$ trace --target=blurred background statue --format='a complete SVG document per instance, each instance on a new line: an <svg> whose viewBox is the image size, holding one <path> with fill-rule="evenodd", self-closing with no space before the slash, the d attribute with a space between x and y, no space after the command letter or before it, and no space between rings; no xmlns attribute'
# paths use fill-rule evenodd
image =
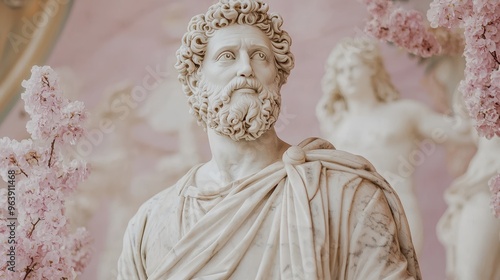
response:
<svg viewBox="0 0 500 280"><path fill-rule="evenodd" d="M446 191L444 196L448 207L437 226L437 232L439 240L446 247L446 272L448 279L459 280L471 280L480 279L489 280L500 279L500 221L494 217L490 208L490 194L488 182L500 169L500 137L494 137L489 140L483 137L477 137L475 130L477 151L470 162L465 173L456 179Z"/></svg>
<svg viewBox="0 0 500 280"><path fill-rule="evenodd" d="M457 126L457 130L452 129L455 125L453 119L437 113L417 101L400 99L400 95L393 85L383 63L379 49L375 41L363 38L349 38L343 40L333 49L326 63L326 72L322 80L323 94L317 106L317 115L323 135L338 149L361 155L373 163L378 172L384 176L399 195L408 219L417 255L420 255L423 245L423 223L414 188L413 173L436 149L437 145L451 140L465 145L469 139L462 126Z"/></svg>
<svg viewBox="0 0 500 280"><path fill-rule="evenodd" d="M464 77L465 61L462 55L463 47L461 54L454 54L435 56L422 61L425 65L425 77L421 80L426 92L431 99L434 109L440 113L457 115L465 121L470 118L469 114L465 106L453 106L458 102L462 102L463 98L461 93L457 90L460 82ZM464 147L464 145L455 145L453 142L446 146L446 158L447 170L454 178L460 176L465 172L470 161L476 150L476 145L472 145Z"/></svg>
<svg viewBox="0 0 500 280"><path fill-rule="evenodd" d="M179 83L173 75L157 85L138 108L126 108L126 102L130 97L133 87L130 82L123 81L110 86L103 92L101 100L92 112L89 133L75 151L78 155L87 158L93 169L92 174L79 190L68 207L68 214L75 227L86 225L97 215L106 216L107 228L103 228L101 234L106 235L103 247L95 257L100 259L96 279L105 280L116 278L116 264L122 248L122 238L129 220L144 201L173 183L189 169L201 161L197 136L193 129L197 125L194 119L187 111L187 105ZM60 69L64 88L76 98L80 92L78 79L70 69ZM145 131L149 136L152 132L156 138L142 137L140 131Z"/></svg>
<svg viewBox="0 0 500 280"><path fill-rule="evenodd" d="M500 138L494 137L489 140L483 137L478 137L476 131L472 131L475 143L466 149L462 146L451 146L448 150L448 169L455 175L462 175L453 181L444 194L448 208L440 219L437 225L437 237L446 249L446 271L447 279L461 280L468 279L483 279L487 280L500 279L500 221L494 217L489 207L490 192L488 188L488 180L500 171ZM463 56L442 56L432 60L426 72L425 84L439 110L448 113L452 111L456 115L467 121L470 117L464 103L462 93L457 90L459 82L463 78L465 63Z"/></svg>

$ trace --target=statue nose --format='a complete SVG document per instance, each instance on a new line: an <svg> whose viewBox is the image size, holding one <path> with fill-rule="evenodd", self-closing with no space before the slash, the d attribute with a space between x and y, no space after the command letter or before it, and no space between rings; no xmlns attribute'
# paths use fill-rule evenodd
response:
<svg viewBox="0 0 500 280"><path fill-rule="evenodd" d="M250 58L247 56L242 56L240 60L238 71L237 75L241 77L252 77L254 73L253 74L253 69L250 62Z"/></svg>

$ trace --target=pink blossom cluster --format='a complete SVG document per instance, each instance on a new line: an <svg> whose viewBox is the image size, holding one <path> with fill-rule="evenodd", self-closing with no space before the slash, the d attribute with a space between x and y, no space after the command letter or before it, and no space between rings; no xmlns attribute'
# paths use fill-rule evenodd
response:
<svg viewBox="0 0 500 280"><path fill-rule="evenodd" d="M440 53L442 48L434 34L430 32L425 22L423 17L418 11L410 10L405 10L394 5L392 1L388 0L362 0L367 7L370 17L365 27L365 32L375 37L395 44L405 49L411 53L423 57L428 57Z"/></svg>
<svg viewBox="0 0 500 280"><path fill-rule="evenodd" d="M27 130L31 135L33 140L51 140L55 138L61 144L65 142L73 144L82 136L83 130L81 123L87 118L84 114L84 104L79 101L70 102L64 98L58 83L58 78L50 67L46 66L32 70L32 77L27 81L23 81L22 85L26 90L21 96L25 103L25 110L31 116L31 120L27 123Z"/></svg>
<svg viewBox="0 0 500 280"><path fill-rule="evenodd" d="M32 75L28 81L23 81L24 92L21 97L25 102L25 109L31 118L26 127L32 139L18 141L5 137L0 139L0 173L4 181L9 182L8 171L15 170L14 191L9 196L14 195L16 199L17 225L15 229L16 243L7 245L9 233L5 226L0 227L0 235L2 252L7 252L10 246L14 246L16 254L15 273L7 269L7 254L2 254L0 258L0 279L74 279L88 265L90 258L90 236L85 229L81 228L72 233L69 228L69 222L65 215L65 200L89 174L89 169L85 161L73 157L69 152L71 146L75 144L84 133L83 124L87 116L82 102L71 102L62 96L56 73L48 66L41 67L35 66L31 69ZM1 212L7 209L7 192L2 188L0 206ZM1 214L2 223L6 223L7 212Z"/></svg>
<svg viewBox="0 0 500 280"><path fill-rule="evenodd" d="M497 218L500 218L500 174L499 172L496 176L490 179L489 184L490 190L492 195L491 200L491 204L490 204L493 211L493 212Z"/></svg>
<svg viewBox="0 0 500 280"><path fill-rule="evenodd" d="M500 5L495 1L483 0L479 1L465 0L434 0L431 4L427 16L432 27L459 28L464 29L465 45L464 54L466 61L465 79L461 83L459 89L463 93L465 102L471 115L475 120L475 125L479 135L490 138L495 135L500 136L500 68L500 57L496 50L500 43ZM378 38L389 41L408 50L409 52L423 56L427 56L439 53L439 41L433 33L426 29L421 16L417 11L405 11L396 7L391 0L363 0L371 16L370 20L366 27L367 32ZM407 27L413 27L412 31L407 31Z"/></svg>
<svg viewBox="0 0 500 280"><path fill-rule="evenodd" d="M439 26L450 28L454 28L461 25L461 20L472 15L473 9L473 0L459 0L461 1L453 0L435 0L430 4L430 8L427 13L427 17L430 22L430 27L436 28Z"/></svg>
<svg viewBox="0 0 500 280"><path fill-rule="evenodd" d="M495 1L489 1L485 0L477 1L470 0L466 1L435 0L431 5L427 16L433 27L439 25L451 28L460 28L464 29L465 45L464 55L466 60L465 78L461 83L459 89L463 94L466 105L475 121L475 126L479 134L489 139L494 136L500 136L500 53L496 52L500 44L500 5Z"/></svg>

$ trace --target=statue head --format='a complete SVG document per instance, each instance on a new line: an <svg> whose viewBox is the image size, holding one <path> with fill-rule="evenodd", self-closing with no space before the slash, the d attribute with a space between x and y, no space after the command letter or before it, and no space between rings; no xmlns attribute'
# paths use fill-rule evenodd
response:
<svg viewBox="0 0 500 280"><path fill-rule="evenodd" d="M335 112L331 112L335 114L349 109L345 100L345 95L339 82L340 73L345 70L345 62L347 58L351 58L363 64L362 66L368 68L370 77L367 77L369 84L377 100L381 102L389 102L398 99L400 95L393 85L389 75L385 69L380 51L376 41L365 38L346 38L336 45L329 56L325 68L325 73L322 80L322 87L324 94L329 95L333 103L331 107Z"/></svg>
<svg viewBox="0 0 500 280"><path fill-rule="evenodd" d="M197 118L199 125L213 129L217 134L230 136L233 140L254 140L272 127L278 118L281 103L280 90L294 65L293 55L290 51L291 39L287 32L281 29L283 21L280 15L268 13L269 7L260 0L221 0L209 8L207 13L194 16L189 23L187 32L183 37L182 43L177 52L176 68L193 115ZM222 73L226 65L229 72L236 63L240 63L239 72L234 70L234 76L224 85L213 80L220 80L217 75L206 75L212 68ZM226 41L222 37L233 40L239 50L229 49L215 57L206 55L216 45L222 49ZM256 39L247 42L259 41L264 48L258 52L246 49L247 43L239 44L244 41L249 33ZM268 71L273 75L263 79L260 73ZM235 100L234 93L239 90L243 93ZM239 56L243 47L245 56ZM272 83L265 80L272 78Z"/></svg>

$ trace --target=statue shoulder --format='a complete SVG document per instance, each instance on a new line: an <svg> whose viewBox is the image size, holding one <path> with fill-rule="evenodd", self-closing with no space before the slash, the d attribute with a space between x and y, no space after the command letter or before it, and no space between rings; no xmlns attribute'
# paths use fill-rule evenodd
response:
<svg viewBox="0 0 500 280"><path fill-rule="evenodd" d="M334 147L334 145L324 139L313 137L314 138L309 138L301 142L298 146L305 152L307 161L320 161L324 163L331 163L335 165L327 164L328 165L322 164L328 168L330 166L344 166L351 169L360 169L368 171L375 171L374 167L367 159L361 156L353 154L346 151L338 150Z"/></svg>
<svg viewBox="0 0 500 280"><path fill-rule="evenodd" d="M427 111L431 110L428 106L421 102L416 100L410 99L399 99L390 103L398 110L405 113L405 115L411 115L420 114Z"/></svg>
<svg viewBox="0 0 500 280"><path fill-rule="evenodd" d="M299 145L303 150L305 154L305 162L319 162L321 166L327 170L327 172L339 174L341 177L346 178L354 179L358 177L366 180L390 193L394 192L388 183L376 170L372 163L362 156L353 154L345 151L335 149L334 146L327 141L320 138L310 138L305 140Z"/></svg>
<svg viewBox="0 0 500 280"><path fill-rule="evenodd" d="M158 211L160 211L163 206L171 204L167 202L177 195L177 191L176 184L170 186L158 193L153 196L144 202L138 209L135 216L144 218L149 216Z"/></svg>
<svg viewBox="0 0 500 280"><path fill-rule="evenodd" d="M137 211L136 216L141 216L145 217L166 211L166 208L171 207L181 195L183 188L193 183L194 176L196 172L202 164L199 164L194 166L183 176L175 183L167 187L150 198L143 203Z"/></svg>

